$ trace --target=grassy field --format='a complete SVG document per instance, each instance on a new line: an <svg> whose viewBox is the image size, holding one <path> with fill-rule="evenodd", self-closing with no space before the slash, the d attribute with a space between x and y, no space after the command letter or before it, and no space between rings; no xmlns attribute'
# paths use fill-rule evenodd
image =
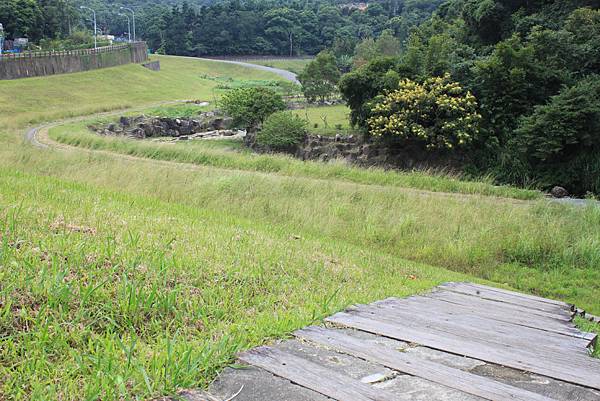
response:
<svg viewBox="0 0 600 401"><path fill-rule="evenodd" d="M345 105L335 105L333 106L312 106L301 110L297 110L296 113L299 117L306 119L308 122L308 128L311 133L323 135L334 135L338 134L346 135L353 132L349 120L350 109Z"/></svg>
<svg viewBox="0 0 600 401"><path fill-rule="evenodd" d="M252 60L254 59L247 60L246 62L253 64L261 65L269 67L277 68L293 72L293 73L297 74L301 73L305 66L310 63L313 59L307 58L305 59L274 59L270 60L258 59Z"/></svg>
<svg viewBox="0 0 600 401"><path fill-rule="evenodd" d="M0 100L12 103L12 113L0 115L0 267L0 314L0 400L135 400L173 393L178 388L204 386L241 350L287 334L351 304L426 291L442 281L464 280L499 283L531 293L574 302L593 313L600 314L600 208L575 208L547 203L538 193L507 188L500 195L535 199L528 201L459 193L493 194L489 183L467 183L445 177L360 170L337 164L302 163L282 156L257 156L237 150L235 144L160 145L118 140L100 141L84 132L85 122L56 128L51 135L85 147L112 150L114 154L74 149L39 150L23 143L22 134L28 122L48 120L125 106L188 98L211 100L215 80L200 77L204 74L230 74L235 79L273 79L269 76L250 77L255 72L187 59L161 58L164 70L159 73L138 70L134 66L56 77L9 82L0 82ZM129 74L132 81L141 73L151 91L128 90L120 76ZM439 190L455 190L456 194L414 191L406 187ZM102 78L101 95L85 85ZM126 158L117 153L137 155L145 159ZM25 95L13 96L16 84ZM182 161L186 164L166 163L158 159ZM69 99L68 87L79 88ZM61 81L58 97L55 80ZM57 95L60 108L51 102Z"/></svg>
<svg viewBox="0 0 600 401"><path fill-rule="evenodd" d="M272 74L229 64L165 56L152 56L161 61L161 72L154 72L137 65L131 65L104 69L91 72L0 82L0 89L0 121L6 129L20 127L24 125L74 116L143 105L160 101L192 99L212 101L219 96L217 86L242 80L261 80L276 81L280 79Z"/></svg>

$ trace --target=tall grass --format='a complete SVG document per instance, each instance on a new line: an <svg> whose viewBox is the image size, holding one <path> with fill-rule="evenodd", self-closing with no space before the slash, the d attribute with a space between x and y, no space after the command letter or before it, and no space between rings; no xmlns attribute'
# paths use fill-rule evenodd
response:
<svg viewBox="0 0 600 401"><path fill-rule="evenodd" d="M491 180L464 180L456 176L418 171L405 173L373 168L368 169L349 166L342 162L334 162L325 164L317 162L304 162L285 155L259 155L246 152L234 152L216 149L212 146L205 146L201 143L180 145L164 144L138 141L115 137L101 137L87 131L85 122L51 128L50 137L59 142L89 149L110 151L129 155L161 160L175 161L222 168L271 173L294 177L308 177L329 180L339 180L368 185L394 186L440 192L449 192L514 198L519 199L540 199L541 192L506 186L494 186Z"/></svg>
<svg viewBox="0 0 600 401"><path fill-rule="evenodd" d="M400 295L421 291L446 279L464 279L461 275L405 261L355 246L331 243L323 237L293 239L286 228L273 229L269 224L236 217L232 214L171 201L165 202L154 196L138 196L59 179L21 173L11 168L0 168L0 232L0 263L11 268L1 270L0 359L0 393L12 399L66 400L146 398L175 392L179 388L206 385L238 350L260 344L267 338L279 337L354 302L364 302L393 294ZM90 233L73 230L73 226L94 228Z"/></svg>

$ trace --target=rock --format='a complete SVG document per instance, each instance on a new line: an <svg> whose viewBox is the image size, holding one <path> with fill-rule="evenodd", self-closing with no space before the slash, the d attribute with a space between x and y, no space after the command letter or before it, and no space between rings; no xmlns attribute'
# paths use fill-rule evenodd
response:
<svg viewBox="0 0 600 401"><path fill-rule="evenodd" d="M119 124L124 127L129 127L131 124L131 120L129 117L123 116L119 118Z"/></svg>
<svg viewBox="0 0 600 401"><path fill-rule="evenodd" d="M234 120L228 117L223 117L221 118L215 118L212 122L212 126L214 130L224 130L229 129L232 125L233 121Z"/></svg>
<svg viewBox="0 0 600 401"><path fill-rule="evenodd" d="M569 192L564 188L559 186L555 186L550 192L551 195L555 198L564 198L569 196Z"/></svg>
<svg viewBox="0 0 600 401"><path fill-rule="evenodd" d="M128 135L134 138L139 139L144 139L145 137L145 133L143 129L139 128L136 128L128 132Z"/></svg>

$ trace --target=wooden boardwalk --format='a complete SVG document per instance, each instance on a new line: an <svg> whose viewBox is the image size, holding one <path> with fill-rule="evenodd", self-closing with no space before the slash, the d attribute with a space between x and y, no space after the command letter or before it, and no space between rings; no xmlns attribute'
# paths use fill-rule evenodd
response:
<svg viewBox="0 0 600 401"><path fill-rule="evenodd" d="M187 393L187 400L228 399L235 395L234 401L289 401L328 400L351 401L434 400L600 400L600 360L590 357L589 351L596 341L596 335L579 331L572 322L575 309L566 303L469 283L448 283L425 295L401 299L393 298L367 305L356 306L326 319L326 327L309 327L294 333L295 338L269 347L260 347L239 355L240 362L250 366L245 369L227 369L211 387L212 398L196 393Z"/></svg>

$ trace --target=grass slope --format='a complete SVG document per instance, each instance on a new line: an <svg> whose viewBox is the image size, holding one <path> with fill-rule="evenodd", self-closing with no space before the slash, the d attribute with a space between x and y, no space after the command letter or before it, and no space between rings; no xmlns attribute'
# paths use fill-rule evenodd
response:
<svg viewBox="0 0 600 401"><path fill-rule="evenodd" d="M161 61L161 72L154 72L137 65L130 65L80 73L0 82L0 122L5 129L68 117L147 104L162 100L198 99L211 101L215 98L214 89L223 83L218 78L254 79L259 80L279 80L273 74L229 64L166 56L152 56Z"/></svg>
<svg viewBox="0 0 600 401"><path fill-rule="evenodd" d="M333 105L335 106L309 107L295 112L298 116L307 120L308 122L308 128L311 133L323 135L334 135L338 133L345 134L352 131L349 121L349 117L350 109L345 105Z"/></svg>
<svg viewBox="0 0 600 401"><path fill-rule="evenodd" d="M485 197L449 196L408 191L399 184L365 185L330 172L328 165L309 164L312 173L283 174L256 167L251 156L201 144L191 148L174 147L176 157L204 154L218 162L180 165L153 160L165 156L156 148L143 149L144 161L111 154L36 149L22 143L21 135L28 121L39 121L122 106L190 97L199 99L211 93L213 80L200 78L204 74L230 74L237 79L254 72L228 68L188 59L162 58L163 71L155 73L136 70L134 65L105 71L0 83L0 99L13 101L13 113L0 115L0 400L116 400L143 399L171 393L177 388L206 385L237 351L277 338L350 304L425 291L442 281L487 279L532 293L572 301L593 313L600 314L600 208L577 209L559 205ZM278 165L293 172L300 169L293 160L275 157L260 162ZM121 74L135 80L138 73L145 77L146 83L122 81ZM14 96L15 85L23 89L24 96ZM51 103L58 92L60 108ZM68 88L78 88L69 98ZM426 184L435 188L434 177ZM55 80L62 82L57 93Z"/></svg>
<svg viewBox="0 0 600 401"><path fill-rule="evenodd" d="M161 160L175 161L222 168L271 173L293 177L308 177L320 179L346 181L361 184L413 188L431 191L509 197L520 199L540 199L541 192L520 189L506 186L495 186L491 182L462 180L448 175L417 172L404 173L377 169L366 169L349 166L341 162L335 163L304 162L285 155L261 155L248 152L231 151L230 142L225 150L214 143L201 142L178 144L167 144L139 141L116 137L102 137L88 131L87 124L99 122L95 120L54 127L50 131L50 137L59 142L89 149L110 151L129 155Z"/></svg>

